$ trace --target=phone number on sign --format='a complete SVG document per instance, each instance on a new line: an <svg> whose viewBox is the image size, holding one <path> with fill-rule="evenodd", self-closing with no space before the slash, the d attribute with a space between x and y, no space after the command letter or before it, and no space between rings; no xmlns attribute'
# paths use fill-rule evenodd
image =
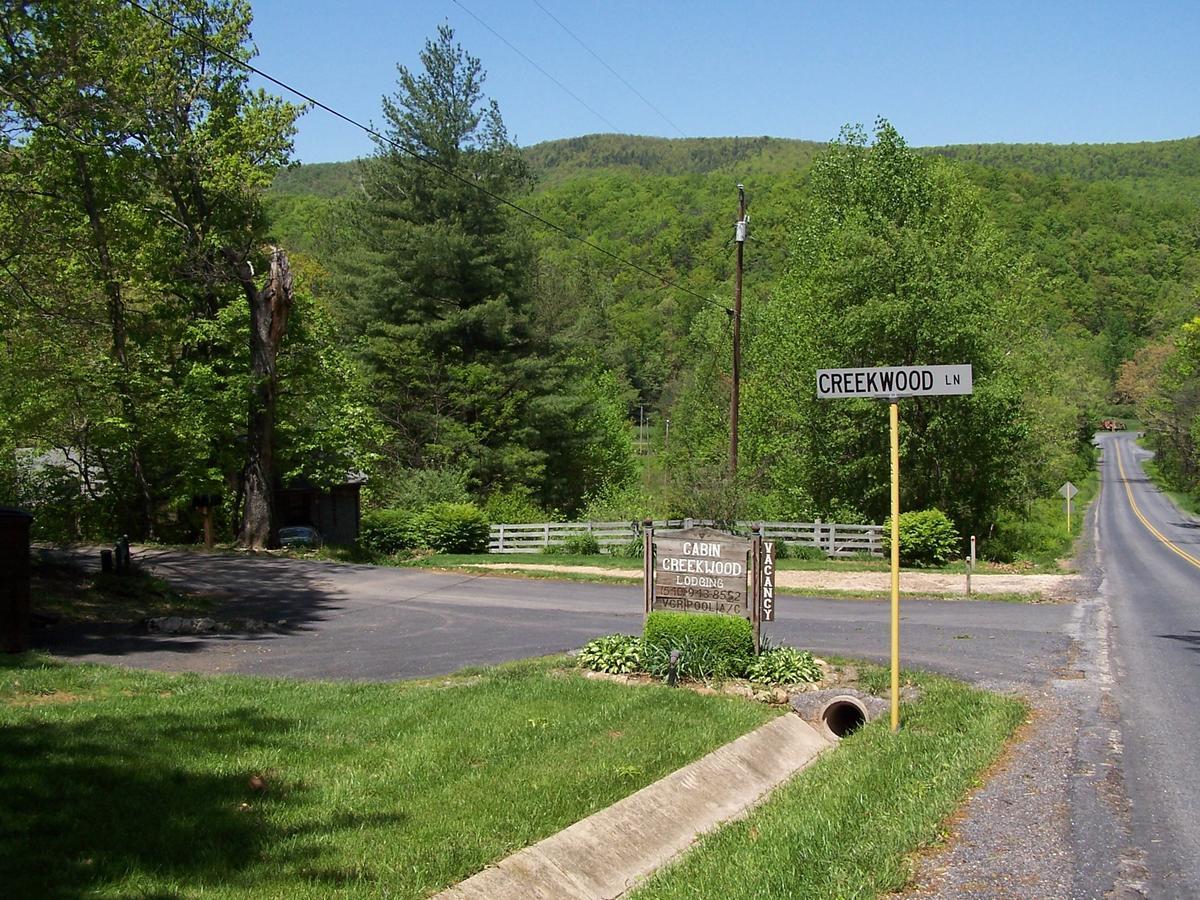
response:
<svg viewBox="0 0 1200 900"><path fill-rule="evenodd" d="M665 599L672 598L715 601L725 603L745 603L745 594L739 591L663 585L658 585L655 591L656 598Z"/></svg>

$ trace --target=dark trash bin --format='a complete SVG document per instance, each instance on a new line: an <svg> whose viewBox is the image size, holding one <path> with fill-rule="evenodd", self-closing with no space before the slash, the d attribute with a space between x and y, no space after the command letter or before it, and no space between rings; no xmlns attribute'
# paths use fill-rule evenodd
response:
<svg viewBox="0 0 1200 900"><path fill-rule="evenodd" d="M17 654L30 648L30 534L32 515L22 510L0 507L0 651Z"/></svg>

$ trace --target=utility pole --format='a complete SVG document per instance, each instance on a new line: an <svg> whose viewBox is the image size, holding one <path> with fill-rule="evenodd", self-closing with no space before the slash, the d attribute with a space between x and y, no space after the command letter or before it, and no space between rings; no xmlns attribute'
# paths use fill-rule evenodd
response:
<svg viewBox="0 0 1200 900"><path fill-rule="evenodd" d="M743 255L748 223L744 187L738 183L739 215L735 231L736 253L734 304L733 317L733 336L729 466L731 478L736 478L738 461L738 430L740 391L741 346L740 333L742 306Z"/></svg>

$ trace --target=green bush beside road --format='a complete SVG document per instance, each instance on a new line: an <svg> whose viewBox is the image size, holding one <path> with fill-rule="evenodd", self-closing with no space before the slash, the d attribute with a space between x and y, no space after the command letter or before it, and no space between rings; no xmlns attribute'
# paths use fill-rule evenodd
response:
<svg viewBox="0 0 1200 900"><path fill-rule="evenodd" d="M657 660L650 662L650 671L654 674L668 663L670 650L681 650L684 673L690 677L741 677L753 654L754 648L752 627L749 621L739 616L714 615L657 611L647 615L643 636L646 645L657 650Z"/></svg>

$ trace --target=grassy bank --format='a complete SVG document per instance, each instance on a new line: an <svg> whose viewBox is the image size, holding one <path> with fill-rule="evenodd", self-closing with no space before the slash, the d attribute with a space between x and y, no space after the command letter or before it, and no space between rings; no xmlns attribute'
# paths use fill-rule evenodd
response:
<svg viewBox="0 0 1200 900"><path fill-rule="evenodd" d="M1182 510L1192 515L1200 515L1200 496L1197 496L1171 489L1154 459L1147 459L1142 464L1143 468L1153 483L1177 505Z"/></svg>
<svg viewBox="0 0 1200 900"><path fill-rule="evenodd" d="M134 622L151 616L198 615L208 612L217 604L210 598L178 591L163 579L154 576L139 568L125 575L109 573L85 574L73 563L35 554L32 560L31 583L31 600L33 612L53 621L98 622Z"/></svg>
<svg viewBox="0 0 1200 900"><path fill-rule="evenodd" d="M555 672L554 661L526 662L427 683L335 684L232 677L173 676L93 666L64 665L36 657L0 659L0 878L9 896L422 897L635 791L765 721L773 713L761 705L657 687L630 688Z"/></svg>
<svg viewBox="0 0 1200 900"><path fill-rule="evenodd" d="M1058 497L1037 499L1026 504L1020 516L1010 510L1000 515L997 532L989 551L1013 558L1015 562L1031 566L1030 570L1057 571L1058 561L1073 556L1075 542L1082 533L1087 511L1099 490L1099 473L1093 470L1075 486L1080 490L1072 502L1071 528L1067 529L1065 499Z"/></svg>
<svg viewBox="0 0 1200 900"><path fill-rule="evenodd" d="M885 716L842 741L839 751L826 756L782 788L747 819L727 826L705 839L673 867L661 872L633 895L638 900L729 897L779 899L872 897L902 888L911 877L913 853L940 840L944 824L984 769L997 758L1005 741L1027 713L1022 702L975 690L940 677L919 677L924 693L921 702L903 707L903 728L892 736Z"/></svg>

